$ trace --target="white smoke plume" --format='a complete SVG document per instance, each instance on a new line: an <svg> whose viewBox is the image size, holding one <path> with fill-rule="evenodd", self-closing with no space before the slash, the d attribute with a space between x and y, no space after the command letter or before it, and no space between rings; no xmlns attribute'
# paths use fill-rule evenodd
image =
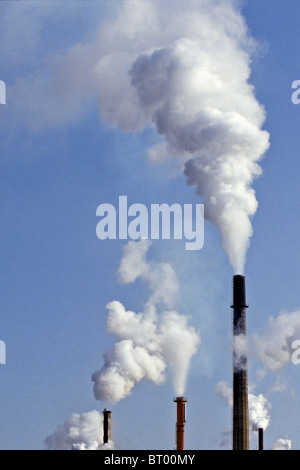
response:
<svg viewBox="0 0 300 470"><path fill-rule="evenodd" d="M256 212L258 204L251 183L261 172L259 162L269 146L269 134L261 129L265 118L264 108L257 102L253 88L249 83L251 58L249 52L253 45L242 16L231 1L186 0L181 8L176 2L176 8L167 0L162 8L160 0L125 1L120 17L104 33L105 44L109 35L111 49L97 64L96 72L100 83L105 83L104 93L99 95L99 107L101 115L111 123L121 128L134 131L146 127L154 127L158 133L164 137L165 142L150 150L151 159L158 161L165 155L177 157L183 165L188 184L196 187L205 204L205 217L219 228L223 245L235 272L243 273L246 253L252 233L251 218Z"/></svg>
<svg viewBox="0 0 300 470"><path fill-rule="evenodd" d="M95 399L117 402L131 394L132 388L143 379L147 379L157 384L164 382L168 367L172 373L174 389L177 395L183 395L188 368L191 358L195 354L200 343L199 334L188 323L188 318L173 310L167 310L163 308L166 301L169 305L171 300L167 294L176 294L178 284L176 276L171 266L165 263L147 262L146 254L151 244L148 240L142 240L138 242L130 242L125 246L119 272L121 280L125 283L133 282L139 277L143 278L149 285L152 292L143 312L137 313L127 310L118 300L108 303L107 329L108 333L115 335L119 340L114 346L113 350L107 353L104 358L104 365L100 370L93 373ZM164 278L165 291L160 282Z"/></svg>
<svg viewBox="0 0 300 470"><path fill-rule="evenodd" d="M270 418L269 413L270 405L267 400L262 394L256 395L250 393L248 396L249 416L249 423L253 431L257 431L260 428L266 430L270 422Z"/></svg>
<svg viewBox="0 0 300 470"><path fill-rule="evenodd" d="M45 439L45 443L48 450L98 450L113 449L113 441L103 445L103 418L102 414L95 410L93 411L84 413L80 415L75 413L71 415L69 419L65 421L63 425L58 426L52 435L50 435Z"/></svg>
<svg viewBox="0 0 300 470"><path fill-rule="evenodd" d="M280 438L274 442L270 450L291 450L292 446L291 440L287 439Z"/></svg>
<svg viewBox="0 0 300 470"><path fill-rule="evenodd" d="M260 428L266 429L270 422L270 418L269 414L270 404L267 400L262 394L256 395L249 393L248 396L249 423L250 428L254 431L258 430ZM232 388L228 386L226 382L220 381L215 388L215 393L225 399L229 406L232 408L233 404L233 399Z"/></svg>
<svg viewBox="0 0 300 470"><path fill-rule="evenodd" d="M127 132L137 132L150 127L164 139L148 151L151 161L160 162L167 158L180 163L190 185L195 186L205 205L205 217L219 228L223 245L235 272L242 273L252 231L251 219L259 206L251 183L262 171L259 163L269 146L269 134L262 129L265 118L264 107L256 100L254 88L250 83L251 63L255 45L235 0L132 0L123 0L117 3L114 16L106 23L101 23L95 32L69 49L51 56L40 71L36 71L30 78L17 80L11 94L15 101L12 105L15 123L17 117L27 115L26 124L35 129L64 124L78 119L97 100L101 119L106 123ZM44 72L47 67L51 69L51 73Z"/></svg>

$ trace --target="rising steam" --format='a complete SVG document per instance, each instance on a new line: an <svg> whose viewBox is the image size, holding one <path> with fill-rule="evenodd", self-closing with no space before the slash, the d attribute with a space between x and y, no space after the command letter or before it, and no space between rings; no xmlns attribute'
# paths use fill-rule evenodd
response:
<svg viewBox="0 0 300 470"><path fill-rule="evenodd" d="M111 442L103 445L103 418L102 414L95 410L93 411L84 413L80 415L75 413L71 415L69 419L65 421L63 425L58 426L52 435L50 435L45 439L45 443L48 450L98 450L113 449L113 443Z"/></svg>
<svg viewBox="0 0 300 470"><path fill-rule="evenodd" d="M161 384L165 379L165 373L169 367L172 374L174 387L176 395L184 395L186 377L191 357L196 353L200 340L198 333L188 323L188 318L173 310L165 310L166 302L169 306L177 291L177 281L176 276L171 266L165 263L147 262L146 254L151 244L147 239L139 242L130 242L125 247L119 270L120 280L125 283L134 282L139 276L147 282L151 290L151 295L142 312L138 313L127 310L118 300L108 303L107 331L119 339L112 350L105 355L103 367L92 375L95 398L117 402L129 395L134 386L143 379L147 379L157 384Z"/></svg>
<svg viewBox="0 0 300 470"><path fill-rule="evenodd" d="M265 119L265 113L255 96L253 87L249 84L250 72L250 51L255 47L241 15L230 1L186 0L182 6L177 3L175 9L170 1L164 2L158 0L128 0L123 2L123 8L118 18L100 33L100 38L107 46L106 54L96 64L97 80L104 85L99 94L99 109L102 117L111 124L128 131L140 130L146 127L153 127L164 138L164 142L149 150L149 155L155 163L170 155L180 160L189 185L195 186L205 205L205 217L219 228L223 245L235 272L243 273L246 253L252 233L251 217L255 214L258 204L251 183L262 172L258 163L269 146L269 134L261 129Z"/></svg>
<svg viewBox="0 0 300 470"><path fill-rule="evenodd" d="M167 159L179 163L186 176L188 185L194 186L205 204L205 215L220 231L223 246L236 273L243 273L246 253L252 233L251 220L257 209L258 204L252 184L254 179L261 174L260 161L269 146L269 134L262 129L266 113L256 98L253 86L249 83L251 72L251 57L256 48L235 0L136 0L123 0L114 19L99 27L93 37L74 46L70 50L51 58L51 74L42 75L38 70L29 83L20 81L11 94L15 97L17 108L19 102L26 104L27 122L34 130L75 120L97 99L102 122L126 132L136 132L151 127L161 138L160 142L149 150L149 159L158 163ZM16 116L22 115L22 109L15 109Z"/></svg>

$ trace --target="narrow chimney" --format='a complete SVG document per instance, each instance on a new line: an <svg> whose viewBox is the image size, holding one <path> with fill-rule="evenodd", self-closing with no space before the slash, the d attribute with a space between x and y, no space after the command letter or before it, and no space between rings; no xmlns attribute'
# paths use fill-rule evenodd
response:
<svg viewBox="0 0 300 470"><path fill-rule="evenodd" d="M263 428L259 428L258 431L258 450L264 450L263 447Z"/></svg>
<svg viewBox="0 0 300 470"><path fill-rule="evenodd" d="M111 418L112 412L105 409L104 408L103 415L103 444L107 444L108 442L112 440L112 433Z"/></svg>
<svg viewBox="0 0 300 470"><path fill-rule="evenodd" d="M248 389L247 366L247 357L245 352L235 351L236 345L236 340L238 336L243 335L246 339L246 308L248 307L246 304L245 279L244 275L235 275L233 278L233 339L234 343L233 362L233 439L232 446L233 450L249 450L249 426L248 403Z"/></svg>
<svg viewBox="0 0 300 470"><path fill-rule="evenodd" d="M176 449L179 450L184 450L184 439L185 417L185 403L188 401L183 397L178 397L173 400L177 403L177 413L176 434Z"/></svg>

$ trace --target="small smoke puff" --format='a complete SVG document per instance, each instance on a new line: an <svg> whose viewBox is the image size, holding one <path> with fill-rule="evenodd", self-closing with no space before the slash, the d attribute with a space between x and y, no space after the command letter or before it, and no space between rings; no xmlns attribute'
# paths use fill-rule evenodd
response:
<svg viewBox="0 0 300 470"><path fill-rule="evenodd" d="M252 394L248 394L249 410L249 423L252 428L252 430L256 431L260 428L265 430L268 426L270 422L270 418L269 413L270 405L265 397L261 394L257 395Z"/></svg>
<svg viewBox="0 0 300 470"><path fill-rule="evenodd" d="M214 393L225 399L230 407L232 408L233 404L233 395L232 388L229 387L225 381L220 381L216 386L214 391L216 392Z"/></svg>
<svg viewBox="0 0 300 470"><path fill-rule="evenodd" d="M300 311L296 311L289 313L283 313L276 317L271 317L268 322L265 333L261 334L254 334L248 337L248 342L252 357L259 359L271 372L277 372L290 362L291 364L291 357L293 352L292 343L300 338Z"/></svg>
<svg viewBox="0 0 300 470"><path fill-rule="evenodd" d="M103 416L96 410L81 414L73 413L69 419L65 421L63 425L58 426L52 435L50 435L44 440L48 450L98 450L102 449L103 439L102 427L103 423Z"/></svg>
<svg viewBox="0 0 300 470"><path fill-rule="evenodd" d="M97 441L93 441L87 444L83 443L77 443L73 444L71 451L72 450L82 450L80 451L87 450L99 450L99 445Z"/></svg>
<svg viewBox="0 0 300 470"><path fill-rule="evenodd" d="M172 267L169 263L156 263L146 261L146 256L148 251L152 244L152 242L148 240L141 240L138 242L129 241L127 245L124 246L122 259L118 271L120 281L125 284L133 283L139 278L140 278L147 282L152 292L152 294L148 302L150 304L154 304L161 303L168 306L172 306L177 298L179 287L177 277Z"/></svg>
<svg viewBox="0 0 300 470"><path fill-rule="evenodd" d="M271 448L271 450L291 450L292 446L291 440L287 439L285 439L281 438L274 442Z"/></svg>
<svg viewBox="0 0 300 470"><path fill-rule="evenodd" d="M147 240L141 240L137 243L131 242L124 246L123 250L123 254L118 271L119 277L121 282L125 284L136 282L135 281L137 278L146 276L149 270L149 266L145 258L148 251L152 243L151 241Z"/></svg>

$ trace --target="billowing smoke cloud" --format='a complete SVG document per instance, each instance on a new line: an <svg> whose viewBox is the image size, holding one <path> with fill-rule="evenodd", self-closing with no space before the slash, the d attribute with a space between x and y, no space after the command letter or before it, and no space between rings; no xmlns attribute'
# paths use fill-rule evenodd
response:
<svg viewBox="0 0 300 470"><path fill-rule="evenodd" d="M290 440L289 439L285 439L281 438L274 442L271 448L271 450L291 450L292 446L292 444Z"/></svg>
<svg viewBox="0 0 300 470"><path fill-rule="evenodd" d="M250 427L253 431L257 431L260 428L266 429L270 422L270 418L269 414L270 404L265 397L261 394L256 395L252 393L248 393L248 398L249 422ZM215 393L225 399L229 406L232 408L233 404L232 393L232 388L229 387L226 382L222 381L216 385L215 389Z"/></svg>
<svg viewBox="0 0 300 470"><path fill-rule="evenodd" d="M259 162L269 146L269 134L262 130L266 112L256 99L253 87L249 82L251 70L251 54L256 48L235 0L187 0L183 2L174 0L125 0L119 2L116 16L107 23L100 25L94 35L75 45L69 50L51 57L46 64L51 64L51 73L40 74L37 70L28 82L22 77L11 94L17 100L12 110L28 99L27 110L16 109L14 117L27 115L27 123L34 128L67 123L79 117L97 100L101 119L111 126L131 133L152 127L164 140L149 150L149 157L155 162L160 162L167 158L179 162L187 178L188 185L195 186L205 205L205 217L219 228L223 245L235 272L243 273L246 253L252 233L251 219L258 205L252 183L261 173Z"/></svg>
<svg viewBox="0 0 300 470"><path fill-rule="evenodd" d="M65 421L63 425L58 426L52 435L50 435L45 439L45 443L48 450L98 450L113 449L113 441L103 445L103 418L102 414L95 410L93 411L84 413L80 415L75 413L71 415L69 419Z"/></svg>
<svg viewBox="0 0 300 470"><path fill-rule="evenodd" d="M108 303L107 329L108 333L113 334L119 339L112 350L105 355L103 367L92 375L95 398L117 402L129 395L134 385L144 378L160 385L165 379L168 367L172 373L174 389L177 395L183 395L188 368L191 358L197 351L200 340L199 334L188 323L188 318L173 310L164 310L165 303L170 304L173 295L177 293L178 284L176 276L171 266L165 263L147 262L146 254L151 244L148 240L142 240L138 242L130 242L125 246L119 270L120 280L125 283L134 282L139 276L148 283L151 290L151 295L142 312L138 313L127 310L118 300Z"/></svg>
<svg viewBox="0 0 300 470"><path fill-rule="evenodd" d="M106 80L105 97L100 96L99 107L101 114L120 127L134 130L153 125L157 132L164 137L165 142L150 150L150 157L156 162L168 154L178 158L183 164L188 184L196 187L205 204L205 216L220 229L223 246L235 271L243 272L246 252L252 232L251 218L256 212L258 203L251 185L255 177L262 173L258 162L269 147L269 137L267 132L261 130L265 117L264 110L255 97L253 87L249 84L250 62L249 47L253 45L242 17L230 1L223 2L202 0L184 2L184 11L180 7L174 8L170 1L161 10L161 2L146 0L139 2L131 0L126 2L122 15L122 30L116 29L119 19L114 25L109 37L117 48L98 62L97 71L100 82ZM125 52L132 44L133 36L136 42L135 59ZM159 24L161 33L154 39L153 34ZM119 99L126 101L125 107L119 105ZM116 80L116 76L122 80L122 88ZM112 87L108 81L114 76ZM120 39L126 40L120 48Z"/></svg>

